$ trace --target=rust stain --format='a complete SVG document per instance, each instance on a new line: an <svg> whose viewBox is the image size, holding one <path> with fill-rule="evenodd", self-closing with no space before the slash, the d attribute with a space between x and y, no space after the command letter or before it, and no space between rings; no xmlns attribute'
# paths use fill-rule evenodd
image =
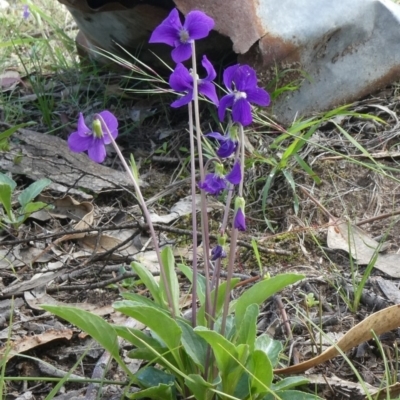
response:
<svg viewBox="0 0 400 400"><path fill-rule="evenodd" d="M400 78L400 65L396 65L386 72L386 74L370 83L369 85L365 85L358 93L354 93L351 97L350 101L356 100L375 92L396 81Z"/></svg>
<svg viewBox="0 0 400 400"><path fill-rule="evenodd" d="M185 14L194 9L203 11L213 18L215 22L215 30L224 35L229 37L233 44L233 50L237 53L242 54L248 51L253 44L265 34L262 24L257 15L257 10L260 6L258 0L249 0L245 2L242 0L233 0L229 1L223 0L174 0L179 10Z"/></svg>

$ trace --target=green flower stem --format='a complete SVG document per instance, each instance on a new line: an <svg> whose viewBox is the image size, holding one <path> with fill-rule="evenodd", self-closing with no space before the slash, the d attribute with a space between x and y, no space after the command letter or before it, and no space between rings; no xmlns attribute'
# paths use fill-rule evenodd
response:
<svg viewBox="0 0 400 400"><path fill-rule="evenodd" d="M121 161L124 168L131 180L133 184L137 197L139 203L141 207L144 217L147 222L150 232L154 247L160 267L160 271L161 277L165 283L165 287L166 291L168 304L170 308L171 314L174 319L176 317L171 293L170 289L164 268L161 257L161 252L158 243L157 238L151 218L150 214L145 201L142 195L141 190L139 186L137 181L134 176L131 169L126 162L120 150L103 119L99 116L102 124L106 131L117 154Z"/></svg>

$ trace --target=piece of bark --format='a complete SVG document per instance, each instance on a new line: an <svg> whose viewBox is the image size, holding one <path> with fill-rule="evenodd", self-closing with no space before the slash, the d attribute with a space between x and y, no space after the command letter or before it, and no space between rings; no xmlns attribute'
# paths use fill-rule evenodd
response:
<svg viewBox="0 0 400 400"><path fill-rule="evenodd" d="M42 178L48 178L53 182L50 188L57 191L84 194L80 189L97 193L102 191L115 190L126 188L132 188L132 184L125 173L91 161L85 153L74 153L70 151L66 142L61 138L24 129L20 129L12 135L9 151L0 153L0 169L16 174L22 174L35 181Z"/></svg>

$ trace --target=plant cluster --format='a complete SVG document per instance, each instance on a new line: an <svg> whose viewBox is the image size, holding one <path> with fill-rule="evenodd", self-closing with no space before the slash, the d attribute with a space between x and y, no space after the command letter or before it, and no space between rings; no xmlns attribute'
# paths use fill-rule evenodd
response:
<svg viewBox="0 0 400 400"><path fill-rule="evenodd" d="M243 194L243 186L245 170L244 127L252 123L252 105L269 106L270 95L258 85L256 73L250 66L237 64L229 67L222 74L227 93L219 100L214 82L216 70L204 54L201 63L206 72L205 78L199 78L197 72L195 42L206 37L214 26L214 20L200 11L190 11L183 24L175 8L153 32L149 42L164 43L173 47L171 57L177 64L169 79L170 87L180 95L170 107L188 106L191 150L193 254L192 268L184 264L176 264L171 247L159 248L149 213L138 185L138 172L132 157L129 167L115 142L118 135L118 120L107 110L95 115L91 129L87 127L83 115L79 116L77 132L72 133L68 141L71 150L77 152L87 151L92 161L103 162L106 156L105 145L112 144L133 184L149 228L160 267L161 278L158 282L143 265L134 261L131 266L151 294L151 298L133 293L123 293L123 300L113 303L116 310L141 322L149 328L147 332L109 323L93 314L72 307L50 306L42 307L82 328L108 350L127 374L131 383L141 389L133 394L127 390L126 397L133 399L144 398L161 399L195 398L199 400L216 399L317 399L314 395L293 390L297 386L307 382L304 378L291 377L274 383L273 369L279 362L282 345L265 334L258 335L257 326L260 305L276 292L302 279L301 275L285 274L265 278L232 301L231 294L238 280L233 277L239 231L246 231L246 204ZM218 115L221 121L230 116L226 132L201 133L199 118L199 95L204 96L218 108ZM207 195L216 196L225 193L226 202L217 243L211 248L208 232ZM179 306L180 293L176 267L192 282L192 304L190 315L183 314ZM129 357L146 361L141 369L132 375L119 354L118 338L123 338L135 346ZM205 140L217 140L216 157L204 163L202 147ZM202 235L204 275L198 272L197 237L198 228ZM196 194L199 190L201 198L201 220L199 228L196 218ZM221 268L227 269L227 279L220 283ZM181 63L192 58L192 69L188 69ZM199 162L198 172L201 179L196 181L196 155ZM229 240L227 233L230 226Z"/></svg>

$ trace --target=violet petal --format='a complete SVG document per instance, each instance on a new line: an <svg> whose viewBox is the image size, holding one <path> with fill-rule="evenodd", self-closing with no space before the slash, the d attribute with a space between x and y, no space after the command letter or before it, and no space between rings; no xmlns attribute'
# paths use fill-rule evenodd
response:
<svg viewBox="0 0 400 400"><path fill-rule="evenodd" d="M234 94L228 94L221 98L218 108L218 116L221 122L222 121L224 120L225 113L227 108L232 106L234 102Z"/></svg>
<svg viewBox="0 0 400 400"><path fill-rule="evenodd" d="M188 93L172 103L171 102L171 107L176 108L186 105L191 101L193 100L193 90L189 90Z"/></svg>
<svg viewBox="0 0 400 400"><path fill-rule="evenodd" d="M224 258L227 256L226 253L221 245L216 245L211 251L211 261L216 261L217 259Z"/></svg>
<svg viewBox="0 0 400 400"><path fill-rule="evenodd" d="M110 111L106 110L101 112L100 111L99 115L103 120L106 125L111 135L114 139L114 140L117 138L118 134L118 120ZM111 140L109 136L105 127L102 127L103 135L103 140L105 144L107 144L111 143Z"/></svg>
<svg viewBox="0 0 400 400"><path fill-rule="evenodd" d="M225 179L218 175L214 173L211 173L206 175L204 181L198 184L199 188L204 190L208 193L216 196L220 194L226 187L226 183Z"/></svg>
<svg viewBox="0 0 400 400"><path fill-rule="evenodd" d="M215 87L213 83L209 82L205 82L201 80L198 83L198 89L199 93L205 96L211 100L217 107L219 103L219 102Z"/></svg>
<svg viewBox="0 0 400 400"><path fill-rule="evenodd" d="M167 17L159 26L155 28L150 38L149 43L163 43L167 44L171 46L175 46L176 39L179 39L179 31L182 26L179 16L178 9L174 8Z"/></svg>
<svg viewBox="0 0 400 400"><path fill-rule="evenodd" d="M216 153L220 158L227 158L231 156L235 151L237 147L237 143L230 139L229 139L224 142L221 142L221 144Z"/></svg>
<svg viewBox="0 0 400 400"><path fill-rule="evenodd" d="M91 146L88 150L88 155L93 161L98 163L102 163L106 157L106 150L102 139L98 138L95 138Z"/></svg>
<svg viewBox="0 0 400 400"><path fill-rule="evenodd" d="M241 65L237 64L233 66L231 66L229 67L224 70L223 76L223 80L224 84L229 91L233 90L232 89L232 84L236 71L239 67Z"/></svg>
<svg viewBox="0 0 400 400"><path fill-rule="evenodd" d="M169 80L169 84L174 91L183 92L193 88L193 78L188 70L183 64L179 63L173 72L170 76Z"/></svg>
<svg viewBox="0 0 400 400"><path fill-rule="evenodd" d="M85 137L89 135L87 134L91 134L91 130L86 126L84 118L82 113L80 113L79 116L78 121L77 132L80 136Z"/></svg>
<svg viewBox="0 0 400 400"><path fill-rule="evenodd" d="M190 38L195 40L205 38L214 27L214 20L203 12L196 10L188 13L183 26L186 28L189 34Z"/></svg>
<svg viewBox="0 0 400 400"><path fill-rule="evenodd" d="M267 91L266 91L262 88L257 87L252 89L248 89L246 93L248 97L245 99L251 103L254 103L260 106L268 106L270 103L270 96Z"/></svg>
<svg viewBox="0 0 400 400"><path fill-rule="evenodd" d="M202 64L205 69L206 69L207 73L206 79L205 77L203 80L204 81L211 81L215 79L217 75L215 70L212 64L207 58L205 55L204 55L202 59Z"/></svg>
<svg viewBox="0 0 400 400"><path fill-rule="evenodd" d="M252 123L252 119L251 108L250 104L246 99L242 98L236 100L233 105L232 108L232 118L234 122L236 122L240 123L244 126L246 126Z"/></svg>
<svg viewBox="0 0 400 400"><path fill-rule="evenodd" d="M236 213L234 219L234 228L238 229L240 231L245 231L246 229L246 225L245 216L241 208L239 208Z"/></svg>
<svg viewBox="0 0 400 400"><path fill-rule="evenodd" d="M192 48L190 43L179 44L171 53L171 56L174 62L179 63L187 60L191 57L192 53Z"/></svg>
<svg viewBox="0 0 400 400"><path fill-rule="evenodd" d="M92 135L81 136L78 132L73 132L68 138L68 145L71 151L76 152L80 152L87 151L90 147L94 138L93 137Z"/></svg>
<svg viewBox="0 0 400 400"><path fill-rule="evenodd" d="M247 92L247 90L253 88L257 87L257 78L255 70L247 65L241 65L237 70L234 77L234 81L236 85L236 89L239 91Z"/></svg>
<svg viewBox="0 0 400 400"><path fill-rule="evenodd" d="M236 162L233 167L229 174L227 174L225 178L232 184L236 185L240 183L242 178L241 170L241 166L239 162Z"/></svg>

